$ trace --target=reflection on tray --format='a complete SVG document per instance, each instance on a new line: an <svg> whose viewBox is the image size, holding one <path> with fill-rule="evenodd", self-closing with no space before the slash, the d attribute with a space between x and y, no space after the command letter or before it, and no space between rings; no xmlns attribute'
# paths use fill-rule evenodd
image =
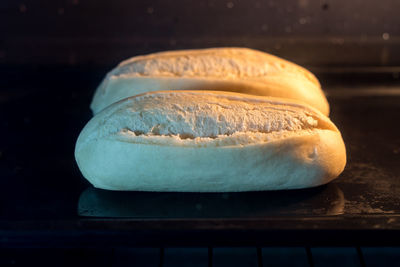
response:
<svg viewBox="0 0 400 267"><path fill-rule="evenodd" d="M344 198L343 193L337 185L332 183L327 185L309 189L282 191L248 192L228 193L172 193L150 192L128 192L103 190L92 187L87 188L80 196L78 207L79 216L108 217L155 218L242 218L274 216L299 216L337 215L343 213L344 205Z"/></svg>

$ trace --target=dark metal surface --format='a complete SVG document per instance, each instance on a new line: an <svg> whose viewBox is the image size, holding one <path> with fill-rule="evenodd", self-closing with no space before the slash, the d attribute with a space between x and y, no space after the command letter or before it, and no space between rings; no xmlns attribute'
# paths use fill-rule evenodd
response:
<svg viewBox="0 0 400 267"><path fill-rule="evenodd" d="M284 267L288 266L295 267L310 267L314 266L335 267L396 266L400 266L400 248L384 247L362 247L314 247L310 248L298 247L265 247L261 248L249 247L225 247L217 248L197 247L193 248L181 247L174 248L84 248L58 248L26 249L22 248L12 249L4 249L0 251L0 266L35 266L50 267L57 266L66 267L70 266L79 267L83 266L114 267L136 266L145 267L219 267L239 267L248 266L261 267L266 266ZM358 251L365 256L359 257Z"/></svg>
<svg viewBox="0 0 400 267"><path fill-rule="evenodd" d="M346 74L323 74L319 76L328 93L332 110L331 117L341 131L347 147L348 163L342 175L330 184L316 188L290 191L211 194L177 193L115 192L94 189L82 178L73 158L74 145L79 132L91 116L88 106L94 89L107 69L86 68L27 69L13 68L2 69L0 100L1 133L0 148L0 196L1 200L0 219L0 246L90 246L159 245L293 245L322 244L329 245L382 244L399 245L400 229L400 99L400 89L397 78L390 74L368 75L358 74L359 82L350 79Z"/></svg>
<svg viewBox="0 0 400 267"><path fill-rule="evenodd" d="M336 215L344 213L345 199L342 191L335 183L311 189L286 191L264 192L220 193L167 193L145 192L119 192L102 190L89 187L80 196L78 207L78 214L82 216L107 217L156 218L260 218L272 216L325 215Z"/></svg>

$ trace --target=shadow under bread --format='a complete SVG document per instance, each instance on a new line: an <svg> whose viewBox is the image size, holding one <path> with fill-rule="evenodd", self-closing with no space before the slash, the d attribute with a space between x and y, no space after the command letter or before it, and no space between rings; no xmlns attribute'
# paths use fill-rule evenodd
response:
<svg viewBox="0 0 400 267"><path fill-rule="evenodd" d="M343 214L345 201L343 193L337 184L332 183L318 187L296 190L219 193L145 192L129 191L110 191L89 187L81 193L78 205L78 215L89 217L111 217L142 218L247 218L277 216L296 216L300 215L309 216L335 215Z"/></svg>

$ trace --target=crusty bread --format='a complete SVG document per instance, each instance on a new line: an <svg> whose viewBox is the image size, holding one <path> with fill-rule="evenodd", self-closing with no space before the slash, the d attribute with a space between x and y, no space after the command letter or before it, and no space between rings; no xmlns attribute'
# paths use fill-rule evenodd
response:
<svg viewBox="0 0 400 267"><path fill-rule="evenodd" d="M166 90L205 90L228 91L263 96L270 96L300 100L318 109L325 115L329 115L329 105L315 76L307 70L295 64L272 55L247 48L213 48L211 49L187 50L163 52L142 56L133 57L121 63L107 75L95 93L91 106L93 113L97 113L109 105L124 98L151 91Z"/></svg>
<svg viewBox="0 0 400 267"><path fill-rule="evenodd" d="M288 189L311 187L327 183L338 176L343 170L346 160L345 147L340 133L332 122L320 112L315 109L288 99L254 96L229 92L201 91L159 91L127 98L110 106L92 118L80 134L75 149L75 156L82 173L95 187L114 190L164 191L199 192L225 192Z"/></svg>

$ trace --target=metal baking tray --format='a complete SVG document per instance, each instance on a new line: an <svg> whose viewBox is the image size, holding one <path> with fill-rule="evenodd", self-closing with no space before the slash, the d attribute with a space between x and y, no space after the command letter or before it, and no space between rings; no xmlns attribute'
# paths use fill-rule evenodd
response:
<svg viewBox="0 0 400 267"><path fill-rule="evenodd" d="M232 193L179 193L117 192L95 189L84 180L77 167L73 155L74 145L79 132L91 116L88 106L94 89L108 68L86 67L22 68L18 67L2 69L0 105L1 122L0 171L1 176L0 243L1 247L30 246L190 246L248 245L252 246L281 245L400 245L400 84L397 71L376 69L357 71L338 68L332 72L316 72L327 93L331 108L331 118L341 131L346 144L348 161L346 168L339 178L326 185L308 189L284 191Z"/></svg>

